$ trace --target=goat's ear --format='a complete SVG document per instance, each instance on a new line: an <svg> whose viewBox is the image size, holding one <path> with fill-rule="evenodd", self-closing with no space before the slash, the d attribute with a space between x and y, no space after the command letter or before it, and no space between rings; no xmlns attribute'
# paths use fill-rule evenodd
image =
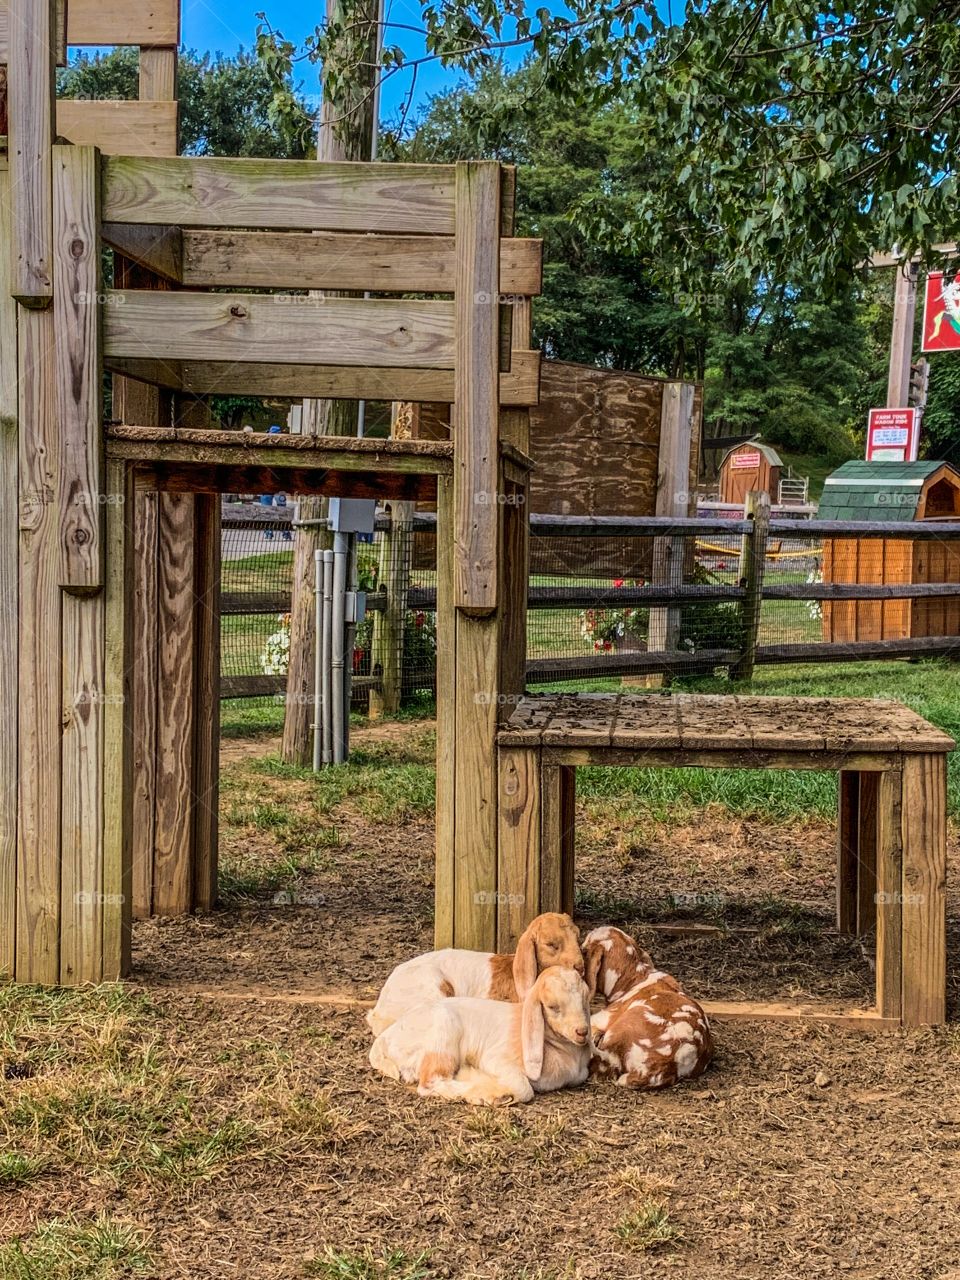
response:
<svg viewBox="0 0 960 1280"><path fill-rule="evenodd" d="M587 985L591 999L596 995L600 971L605 953L604 948L601 943L595 941L588 944L584 950L585 960L585 970L584 979Z"/></svg>
<svg viewBox="0 0 960 1280"><path fill-rule="evenodd" d="M536 921L526 929L519 940L513 962L513 977L519 1000L523 1001L536 982L538 974L538 965L535 942Z"/></svg>
<svg viewBox="0 0 960 1280"><path fill-rule="evenodd" d="M524 1072L531 1081L539 1080L543 1070L545 1027L544 1013L538 993L531 991L524 997L521 1014L521 1043Z"/></svg>

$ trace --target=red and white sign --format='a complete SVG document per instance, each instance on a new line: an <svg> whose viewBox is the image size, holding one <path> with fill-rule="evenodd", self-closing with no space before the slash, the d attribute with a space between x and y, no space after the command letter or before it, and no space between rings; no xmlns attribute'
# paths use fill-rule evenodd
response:
<svg viewBox="0 0 960 1280"><path fill-rule="evenodd" d="M916 408L874 408L869 411L866 450L866 461L915 461L918 453L919 433L918 414Z"/></svg>
<svg viewBox="0 0 960 1280"><path fill-rule="evenodd" d="M942 272L933 272L927 276L925 285L921 351L925 353L951 351L960 351L960 276L949 278Z"/></svg>
<svg viewBox="0 0 960 1280"><path fill-rule="evenodd" d="M732 454L731 465L733 469L758 469L761 462L761 454L757 451Z"/></svg>

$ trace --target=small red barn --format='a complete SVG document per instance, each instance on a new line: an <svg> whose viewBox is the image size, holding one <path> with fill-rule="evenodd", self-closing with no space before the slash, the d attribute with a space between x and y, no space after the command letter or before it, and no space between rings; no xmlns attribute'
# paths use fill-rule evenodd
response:
<svg viewBox="0 0 960 1280"><path fill-rule="evenodd" d="M778 502L781 473L783 464L776 452L768 445L752 440L736 446L727 452L720 466L719 494L721 502L742 505L749 491L762 491L768 493L772 504Z"/></svg>

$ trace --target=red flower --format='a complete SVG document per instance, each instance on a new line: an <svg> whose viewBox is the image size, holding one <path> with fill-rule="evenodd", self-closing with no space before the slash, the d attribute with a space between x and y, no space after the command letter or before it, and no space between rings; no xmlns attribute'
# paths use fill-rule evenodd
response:
<svg viewBox="0 0 960 1280"><path fill-rule="evenodd" d="M613 580L613 586L618 589L623 587L625 580L621 578Z"/></svg>

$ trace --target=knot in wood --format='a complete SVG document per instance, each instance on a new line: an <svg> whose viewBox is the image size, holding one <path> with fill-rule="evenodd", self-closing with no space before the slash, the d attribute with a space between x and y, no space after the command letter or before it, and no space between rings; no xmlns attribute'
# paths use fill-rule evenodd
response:
<svg viewBox="0 0 960 1280"><path fill-rule="evenodd" d="M239 304L235 304L230 307L230 315L236 318L244 318L247 314L246 308Z"/></svg>
<svg viewBox="0 0 960 1280"><path fill-rule="evenodd" d="M85 243L82 238L76 237L71 241L70 248L70 254L75 259L79 259L84 255L85 249Z"/></svg>

